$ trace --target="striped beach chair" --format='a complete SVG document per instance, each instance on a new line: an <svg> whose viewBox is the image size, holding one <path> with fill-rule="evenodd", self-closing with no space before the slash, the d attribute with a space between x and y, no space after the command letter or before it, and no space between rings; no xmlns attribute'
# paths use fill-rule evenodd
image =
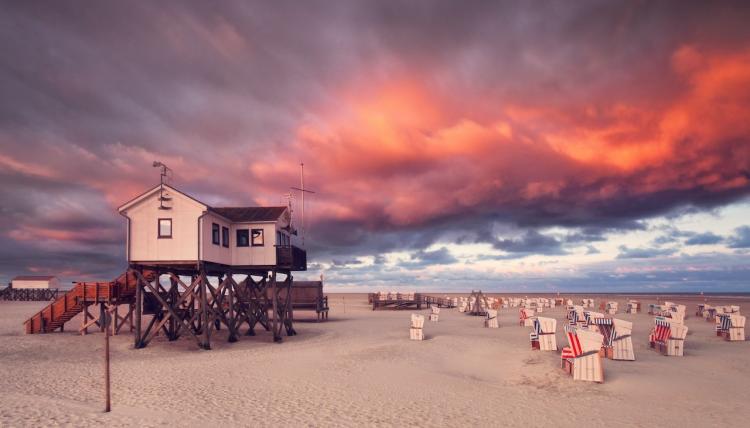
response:
<svg viewBox="0 0 750 428"><path fill-rule="evenodd" d="M592 381L600 383L604 381L604 376L603 369L599 352L603 338L601 334L568 326L565 326L566 334L569 346L563 348L561 356L561 365L564 370L573 375L574 380Z"/></svg>
<svg viewBox="0 0 750 428"><path fill-rule="evenodd" d="M729 313L727 314L722 314L717 316L717 324L716 326L717 336L722 336L728 341L745 341L745 331L744 333L746 317L735 313Z"/></svg>
<svg viewBox="0 0 750 428"><path fill-rule="evenodd" d="M590 318L589 329L591 331L599 332L603 337L602 345L601 349L602 353L602 357L612 358L612 342L614 335L614 327L613 320L610 318L600 317Z"/></svg>
<svg viewBox="0 0 750 428"><path fill-rule="evenodd" d="M519 311L519 326L526 326L533 327L533 321L535 318L535 311L531 309L521 308Z"/></svg>
<svg viewBox="0 0 750 428"><path fill-rule="evenodd" d="M688 329L685 325L663 317L655 317L655 325L649 337L650 346L666 356L684 356L684 344Z"/></svg>

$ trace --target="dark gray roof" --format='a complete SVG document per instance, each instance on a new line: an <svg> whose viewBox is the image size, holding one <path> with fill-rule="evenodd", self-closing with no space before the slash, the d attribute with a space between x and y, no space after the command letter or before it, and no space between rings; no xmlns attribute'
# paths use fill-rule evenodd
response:
<svg viewBox="0 0 750 428"><path fill-rule="evenodd" d="M251 222L274 221L278 220L287 208L283 206L276 206L274 207L212 207L210 210L234 222Z"/></svg>
<svg viewBox="0 0 750 428"><path fill-rule="evenodd" d="M47 281L52 279L56 277L54 276L18 276L12 279L14 281L19 280L23 280L40 281L47 280Z"/></svg>

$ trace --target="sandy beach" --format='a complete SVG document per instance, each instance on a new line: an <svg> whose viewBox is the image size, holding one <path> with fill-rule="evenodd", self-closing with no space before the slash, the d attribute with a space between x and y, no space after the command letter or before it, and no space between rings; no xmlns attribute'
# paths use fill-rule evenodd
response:
<svg viewBox="0 0 750 428"><path fill-rule="evenodd" d="M529 350L528 329L517 325L517 309L500 310L501 329L482 328L482 319L443 309L439 323L426 323L424 342L408 341L409 311L371 311L365 295L331 295L330 322L296 322L297 336L286 337L283 344L274 344L266 331L232 344L216 339L212 351L201 350L187 337L171 343L161 336L144 349L134 350L129 333L112 337L112 413L103 414L103 334L80 336L73 332L79 321L74 319L66 332L41 335L23 335L21 322L41 306L41 302L1 302L0 312L0 426L94 426L145 426L222 424L226 426L404 426L466 425L489 426L572 426L581 420L611 426L658 426L667 421L677 426L701 426L734 425L750 416L746 393L750 379L750 343L725 342L714 335L713 324L691 316L685 321L690 329L683 358L664 357L647 348L647 337L653 318L647 314L617 314L618 318L634 321L635 362L604 361L605 384L575 382L559 368L559 353ZM544 312L562 321L564 308ZM735 298L731 301L750 308L749 299ZM692 315L697 299L684 299ZM558 327L558 345L566 343Z"/></svg>

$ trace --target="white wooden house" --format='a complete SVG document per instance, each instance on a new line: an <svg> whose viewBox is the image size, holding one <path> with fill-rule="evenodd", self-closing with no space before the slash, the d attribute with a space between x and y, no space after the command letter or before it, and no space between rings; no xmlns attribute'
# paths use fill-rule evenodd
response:
<svg viewBox="0 0 750 428"><path fill-rule="evenodd" d="M17 276L11 280L11 285L13 289L55 289L60 288L59 280L54 276Z"/></svg>
<svg viewBox="0 0 750 428"><path fill-rule="evenodd" d="M119 213L127 218L127 257L129 263L145 265L186 265L201 262L245 269L257 269L279 268L293 270L306 270L306 252L296 245L296 236L292 233L291 216L288 208L283 206L261 207L212 207L168 185L156 186L118 208Z"/></svg>

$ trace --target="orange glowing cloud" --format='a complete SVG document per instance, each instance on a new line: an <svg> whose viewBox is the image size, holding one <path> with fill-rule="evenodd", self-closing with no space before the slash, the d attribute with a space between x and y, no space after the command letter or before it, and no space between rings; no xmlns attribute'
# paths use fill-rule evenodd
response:
<svg viewBox="0 0 750 428"><path fill-rule="evenodd" d="M594 100L588 105L538 107L514 101L497 104L495 120L479 120L468 111L458 115L447 97L414 79L365 91L344 90L340 109L321 113L316 121L300 124L292 151L307 161L321 191L316 202L319 215L368 224L402 226L422 223L469 210L493 212L508 204L526 204L530 201L603 201L625 193L632 195L702 187L724 190L747 186L747 180L738 172L748 167L748 148L736 142L750 135L750 50L732 54L704 53L692 47L682 47L673 54L671 75L683 88L675 97L655 102L646 98L639 105L607 100ZM271 180L281 174L292 177L298 165L292 161L270 165L257 161L248 168L261 186L272 186Z"/></svg>

